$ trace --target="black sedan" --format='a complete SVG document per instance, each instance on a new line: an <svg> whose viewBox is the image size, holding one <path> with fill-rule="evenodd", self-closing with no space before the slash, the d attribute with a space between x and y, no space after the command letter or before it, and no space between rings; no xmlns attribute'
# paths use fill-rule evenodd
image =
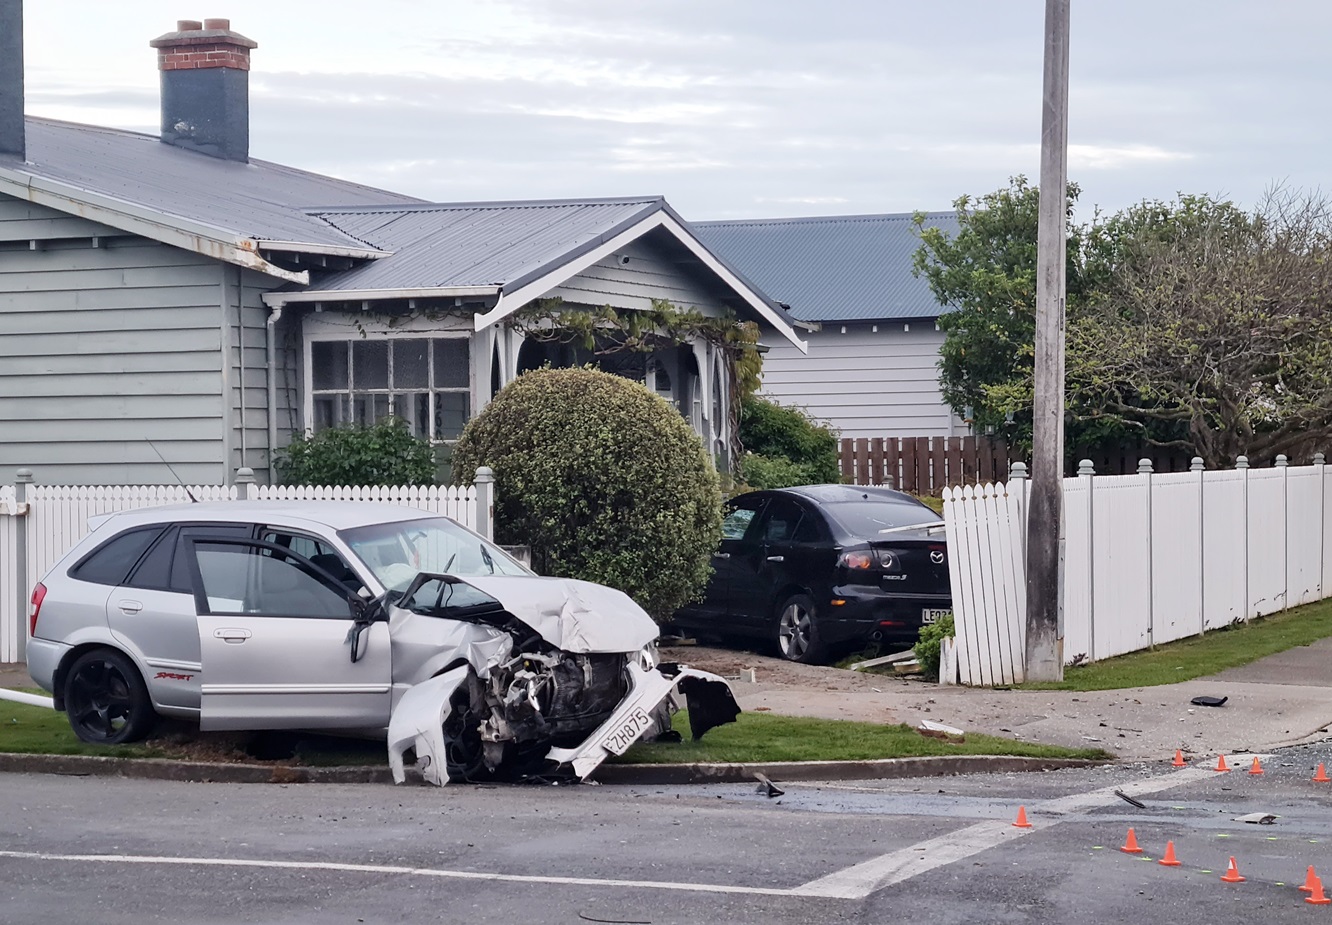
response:
<svg viewBox="0 0 1332 925"><path fill-rule="evenodd" d="M891 489L842 485L820 485L746 493L728 501L719 549L713 555L714 573L703 600L678 611L674 622L683 629L719 636L744 636L768 639L789 660L808 663L824 661L837 653L877 643L913 645L922 627L952 613L947 548L940 516L912 496Z"/></svg>

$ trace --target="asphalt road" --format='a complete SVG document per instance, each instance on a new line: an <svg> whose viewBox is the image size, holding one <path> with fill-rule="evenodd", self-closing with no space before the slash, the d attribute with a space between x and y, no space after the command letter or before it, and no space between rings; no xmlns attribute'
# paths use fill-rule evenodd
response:
<svg viewBox="0 0 1332 925"><path fill-rule="evenodd" d="M795 923L844 921L1194 923L1225 921L1291 922L1332 916L1332 910L1306 905L1297 889L1311 863L1332 879L1332 786L1309 781L1318 760L1332 763L1332 743L1287 750L1267 760L1264 776L1249 776L1247 759L1232 772L1135 765L1054 773L791 785L780 799L766 799L747 785L630 788L607 786L427 786L191 784L35 775L0 775L0 923L98 922L359 923L418 921L505 922ZM1129 825L1146 852L1140 857L1119 852ZM1169 869L1156 864L1169 838L1183 866ZM1271 826L1233 821L1251 811L1277 815ZM1246 883L1219 881L1232 854ZM1034 826L1025 832L1010 825L1022 804ZM1139 809L1113 794L1117 787L1146 805Z"/></svg>

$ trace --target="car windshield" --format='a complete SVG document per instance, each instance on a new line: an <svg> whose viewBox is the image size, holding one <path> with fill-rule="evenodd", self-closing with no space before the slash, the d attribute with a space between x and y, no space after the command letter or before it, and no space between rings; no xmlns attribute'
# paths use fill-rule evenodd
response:
<svg viewBox="0 0 1332 925"><path fill-rule="evenodd" d="M938 523L942 518L932 510L924 506L894 501L849 501L823 504L824 510L851 535L859 538L876 539L882 531L894 528Z"/></svg>
<svg viewBox="0 0 1332 925"><path fill-rule="evenodd" d="M484 575L532 575L530 571L501 550L445 517L373 525L340 531L339 535L386 589L400 592L405 590L419 572L448 574L460 577Z"/></svg>

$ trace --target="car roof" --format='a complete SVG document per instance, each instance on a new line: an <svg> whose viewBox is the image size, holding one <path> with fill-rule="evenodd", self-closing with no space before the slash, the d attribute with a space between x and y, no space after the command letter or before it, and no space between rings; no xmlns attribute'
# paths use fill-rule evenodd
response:
<svg viewBox="0 0 1332 925"><path fill-rule="evenodd" d="M109 519L119 528L139 524L199 521L216 522L250 522L291 526L322 527L339 530L381 523L389 523L443 516L425 510L378 502L310 500L278 501L259 500L255 501L207 502L149 507L114 513Z"/></svg>
<svg viewBox="0 0 1332 925"><path fill-rule="evenodd" d="M901 503L922 504L915 497L904 492L880 486L862 486L838 484L823 484L792 487L773 491L793 494L820 503L832 503L862 501L880 501Z"/></svg>

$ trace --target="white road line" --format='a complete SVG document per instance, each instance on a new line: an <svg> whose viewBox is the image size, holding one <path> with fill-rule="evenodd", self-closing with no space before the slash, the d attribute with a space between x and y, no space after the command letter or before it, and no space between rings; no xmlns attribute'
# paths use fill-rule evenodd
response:
<svg viewBox="0 0 1332 925"><path fill-rule="evenodd" d="M90 854L60 854L40 852L0 851L0 857L31 860L214 867L236 867L307 871L321 871L388 874L467 880L541 884L656 889L689 892L783 896L815 895L836 898L858 898L825 892L810 893L803 887L788 889L654 881L523 875L408 867L402 866L357 864L330 862L305 862L273 860Z"/></svg>
<svg viewBox="0 0 1332 925"><path fill-rule="evenodd" d="M1033 829L1018 829L1009 821L987 820L869 860L810 882L799 888L802 892L826 896L861 899L880 889L902 882L939 867L959 861L1038 830L1040 814L1068 814L1106 804L1116 800L1115 789L1134 796L1156 792L1211 776L1218 772L1198 767L1190 767L1155 777L1034 804L1028 807L1031 816L1039 821Z"/></svg>

